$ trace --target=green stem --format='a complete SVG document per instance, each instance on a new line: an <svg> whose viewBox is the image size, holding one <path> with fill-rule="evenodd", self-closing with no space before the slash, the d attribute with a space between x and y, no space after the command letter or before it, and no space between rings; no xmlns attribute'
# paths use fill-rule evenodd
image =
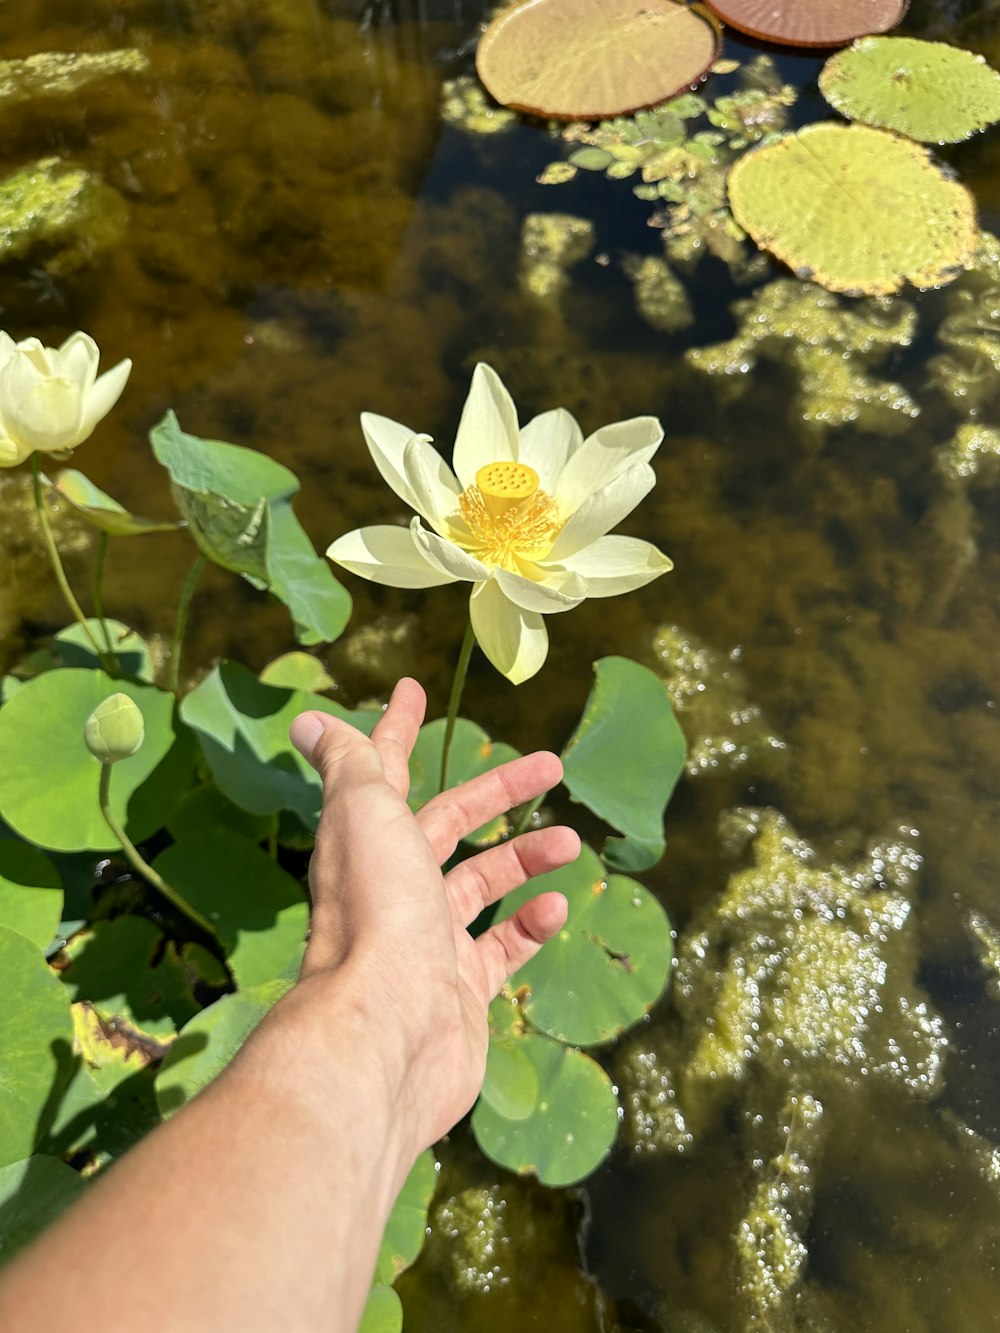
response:
<svg viewBox="0 0 1000 1333"><path fill-rule="evenodd" d="M177 695L179 686L181 654L191 603L198 580L207 563L207 558L199 552L189 572L181 593L169 664L167 686L170 691Z"/></svg>
<svg viewBox="0 0 1000 1333"><path fill-rule="evenodd" d="M531 825L533 817L540 807L548 792L543 792L531 802L524 807L515 825L512 836L518 836L528 830Z"/></svg>
<svg viewBox="0 0 1000 1333"><path fill-rule="evenodd" d="M475 642L474 630L470 621L467 626L456 665L449 701L447 719L442 751L440 775L440 790L445 791L447 784L449 756L457 717L470 660Z"/></svg>
<svg viewBox="0 0 1000 1333"><path fill-rule="evenodd" d="M268 855L272 861L277 862L278 858L279 815L276 813L273 817L272 824L268 836Z"/></svg>
<svg viewBox="0 0 1000 1333"><path fill-rule="evenodd" d="M110 658L100 647L89 626L82 610L69 585L51 528L42 493L42 481L38 451L32 453L33 495L45 546L58 585L68 607L89 641L105 670L114 675L114 665Z"/></svg>
<svg viewBox="0 0 1000 1333"><path fill-rule="evenodd" d="M106 652L115 664L116 668L120 670L120 665L114 652L103 606L103 580L105 561L110 537L107 532L101 531L99 535L98 547L93 580L92 598L95 616L99 621Z"/></svg>
<svg viewBox="0 0 1000 1333"><path fill-rule="evenodd" d="M112 763L102 763L99 791L99 803L102 814L110 830L120 843L126 858L136 872L148 882L182 914L202 931L215 938L216 932L212 924L161 877L144 859L110 809L110 782Z"/></svg>

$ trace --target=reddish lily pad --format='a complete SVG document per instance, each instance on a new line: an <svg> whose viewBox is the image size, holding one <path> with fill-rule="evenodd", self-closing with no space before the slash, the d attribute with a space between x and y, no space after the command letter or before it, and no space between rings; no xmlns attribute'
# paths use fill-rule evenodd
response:
<svg viewBox="0 0 1000 1333"><path fill-rule="evenodd" d="M780 44L802 47L828 47L845 45L858 37L886 32L900 22L908 6L908 0L704 0L708 7L725 23L750 35Z"/></svg>
<svg viewBox="0 0 1000 1333"><path fill-rule="evenodd" d="M702 10L668 0L526 0L503 11L488 28L477 49L477 70L488 91L503 105L549 118L596 120L620 115L664 101L703 78L720 51L720 31L713 18Z"/></svg>

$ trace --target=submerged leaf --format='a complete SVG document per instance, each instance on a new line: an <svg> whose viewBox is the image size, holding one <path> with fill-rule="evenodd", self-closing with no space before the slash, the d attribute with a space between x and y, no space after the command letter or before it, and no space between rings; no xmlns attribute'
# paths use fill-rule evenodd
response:
<svg viewBox="0 0 1000 1333"><path fill-rule="evenodd" d="M916 144L864 126L817 123L744 155L729 170L729 198L735 220L763 248L768 249L797 273L833 290L855 295L886 295L899 290L906 281L923 288L950 282L972 258L978 238L974 203L968 191L933 165L926 150Z"/></svg>
<svg viewBox="0 0 1000 1333"><path fill-rule="evenodd" d="M720 37L716 24L696 9L664 0L652 6L644 0L526 0L502 11L486 31L477 50L477 70L485 86L499 102L530 113L563 119L595 119L618 115L665 100L703 77L719 53Z"/></svg>
<svg viewBox="0 0 1000 1333"><path fill-rule="evenodd" d="M865 37L827 61L819 77L820 90L831 105L849 119L898 132L916 140L931 142L960 142L1000 119L1000 74L987 64L983 56L943 43L907 38Z"/></svg>
<svg viewBox="0 0 1000 1333"><path fill-rule="evenodd" d="M741 31L779 44L822 47L842 45L859 36L887 31L898 23L907 9L908 0L705 0L708 7L727 24Z"/></svg>

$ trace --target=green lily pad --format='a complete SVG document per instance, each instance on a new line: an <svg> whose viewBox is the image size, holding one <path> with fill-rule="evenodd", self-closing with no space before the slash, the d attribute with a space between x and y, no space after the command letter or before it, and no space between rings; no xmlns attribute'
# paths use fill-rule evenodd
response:
<svg viewBox="0 0 1000 1333"><path fill-rule="evenodd" d="M492 96L504 105L545 117L591 120L622 114L664 101L698 81L707 71L720 51L721 37L718 25L705 12L666 0L651 6L643 0L526 0L501 10L481 38L476 55L477 73Z"/></svg>
<svg viewBox="0 0 1000 1333"><path fill-rule="evenodd" d="M449 756L448 783L450 787L486 772L520 756L519 752L505 743L493 742L479 726L465 718L457 718ZM439 792L441 758L447 719L437 719L421 727L410 761L411 784L408 799L412 810L418 810ZM487 846L496 842L510 830L507 815L502 815L467 836L466 841L477 846Z"/></svg>
<svg viewBox="0 0 1000 1333"><path fill-rule="evenodd" d="M104 623L107 629L112 651L117 658L123 675L152 683L154 676L154 668L149 647L136 632L123 623L113 619L107 619ZM79 624L73 623L54 636L51 643L51 651L57 662L67 667L96 669L100 667L100 659L86 633ZM98 618L87 618L86 624L99 645L104 646L104 632Z"/></svg>
<svg viewBox="0 0 1000 1333"><path fill-rule="evenodd" d="M300 651L293 651L284 654L268 663L258 675L262 683L288 688L318 692L335 688L335 683L320 660L312 654Z"/></svg>
<svg viewBox="0 0 1000 1333"><path fill-rule="evenodd" d="M311 830L316 828L322 802L322 785L318 773L297 753L287 736L291 722L301 711L318 710L340 718L368 734L381 714L363 710L352 713L323 696L262 684L248 669L237 663L222 663L180 702L181 719L197 733L203 753L218 787L233 802L250 813L264 815L293 810Z"/></svg>
<svg viewBox="0 0 1000 1333"><path fill-rule="evenodd" d="M375 1284L370 1290L358 1328L358 1333L402 1333L403 1323L403 1309L401 1300L393 1288L382 1284Z"/></svg>
<svg viewBox="0 0 1000 1333"><path fill-rule="evenodd" d="M142 917L125 915L112 920L101 920L69 941L64 951L70 964L59 974L72 1001L90 1001L99 1014L109 1019L121 1017L141 1033L158 1038L170 1037L200 1009L191 992L188 971L175 943L166 940L156 925Z"/></svg>
<svg viewBox="0 0 1000 1333"><path fill-rule="evenodd" d="M731 168L728 181L730 205L737 223L761 246L789 265L798 276L850 295L890 295L909 282L922 289L951 281L971 261L978 239L975 205L969 192L934 166L926 150L915 143L866 126L817 123L742 155Z"/></svg>
<svg viewBox="0 0 1000 1333"><path fill-rule="evenodd" d="M239 834L255 843L260 843L272 833L274 826L274 816L256 815L245 811L228 800L214 783L207 782L186 791L166 825L175 842L211 830L222 829Z"/></svg>
<svg viewBox="0 0 1000 1333"><path fill-rule="evenodd" d="M491 1030L484 1081L480 1094L500 1115L509 1120L527 1119L537 1103L539 1090L537 1070L530 1057L516 1037L500 1037Z"/></svg>
<svg viewBox="0 0 1000 1333"><path fill-rule="evenodd" d="M623 657L607 657L595 663L596 680L578 728L563 749L564 781L573 799L584 804L625 835L631 845L621 854L628 857L628 869L639 870L656 863L664 850L662 814L685 765L686 744L661 678L643 666ZM614 843L608 850L614 860Z"/></svg>
<svg viewBox="0 0 1000 1333"><path fill-rule="evenodd" d="M158 1073L156 1083L157 1098L161 1113L166 1118L173 1114L220 1073L236 1054L246 1039L270 1009L292 987L292 980L272 980L225 996L197 1014L185 1027L170 1049Z"/></svg>
<svg viewBox="0 0 1000 1333"><path fill-rule="evenodd" d="M62 879L56 866L39 849L15 839L1 839L0 844L0 925L19 932L41 949L47 948L54 938L62 917L63 897Z"/></svg>
<svg viewBox="0 0 1000 1333"><path fill-rule="evenodd" d="M292 962L301 959L309 920L309 908L299 884L254 843L234 832L221 828L196 834L167 848L156 860L153 867L183 897L206 916L218 933L237 983L242 989L278 977Z"/></svg>
<svg viewBox="0 0 1000 1333"><path fill-rule="evenodd" d="M50 484L57 497L71 506L81 518L95 528L111 536L128 536L175 530L179 525L177 521L156 521L132 514L119 503L102 491L82 473L74 469L66 469L59 472Z"/></svg>
<svg viewBox="0 0 1000 1333"><path fill-rule="evenodd" d="M118 846L99 809L98 794L101 766L84 744L84 725L98 704L116 692L124 693L142 709L145 725L145 742L135 755L114 765L110 787L110 807L136 843L163 826L188 783L193 750L187 737L175 735L173 724L174 697L152 686L125 679L113 679L101 671L71 668L47 672L27 682L0 710L0 815L19 835L40 846L58 851L107 850Z"/></svg>
<svg viewBox="0 0 1000 1333"><path fill-rule="evenodd" d="M537 1101L530 1115L514 1120L506 1118L489 1102L481 1098L472 1113L471 1126L480 1148L492 1161L520 1174L534 1174L542 1183L556 1188L571 1185L588 1176L608 1154L618 1132L618 1105L610 1079L598 1063L584 1053L541 1035L527 1034L518 1039L522 1048L535 1067L539 1088Z"/></svg>
<svg viewBox="0 0 1000 1333"><path fill-rule="evenodd" d="M423 1246L426 1232L429 1205L437 1183L437 1168L433 1153L427 1149L418 1158L407 1178L389 1216L375 1267L375 1282L389 1285L413 1263Z"/></svg>
<svg viewBox="0 0 1000 1333"><path fill-rule="evenodd" d="M88 1187L86 1180L76 1171L57 1158L40 1154L0 1166L0 1251L6 1264L40 1234L69 1206L82 1196Z"/></svg>
<svg viewBox="0 0 1000 1333"><path fill-rule="evenodd" d="M645 1015L663 992L669 976L673 952L670 922L656 898L636 881L620 875L607 876L599 858L585 845L578 859L570 865L536 878L503 899L496 919L505 919L538 892L557 890L567 896L569 911L566 925L539 954L516 973L512 983L531 992L520 999L521 1013L537 1028L560 1041L586 1046L608 1041Z"/></svg>
<svg viewBox="0 0 1000 1333"><path fill-rule="evenodd" d="M827 101L848 119L891 130L924 142L959 142L1000 120L1000 74L988 65L983 56L947 44L902 37L866 37L829 59L820 74L819 87Z"/></svg>
<svg viewBox="0 0 1000 1333"><path fill-rule="evenodd" d="M289 610L295 623L298 642L308 645L334 640L342 631L352 611L350 595L334 577L326 561L319 557L295 516L290 502L300 486L294 474L277 462L256 451L220 441L202 439L182 431L175 415L170 411L149 435L155 456L166 467L200 548L210 558L245 575L254 586L268 588Z"/></svg>
<svg viewBox="0 0 1000 1333"><path fill-rule="evenodd" d="M17 932L0 926L0 973L9 1002L0 1007L0 1047L4 1069L0 1082L0 1167L28 1157L50 1122L72 1067L73 1028L69 997L55 972L49 967L37 945Z"/></svg>

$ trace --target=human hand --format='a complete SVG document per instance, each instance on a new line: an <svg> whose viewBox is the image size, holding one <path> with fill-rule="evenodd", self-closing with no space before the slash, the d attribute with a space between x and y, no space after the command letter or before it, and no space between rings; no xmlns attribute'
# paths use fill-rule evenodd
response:
<svg viewBox="0 0 1000 1333"><path fill-rule="evenodd" d="M424 715L425 695L415 680L401 679L370 739L344 722L317 711L300 715L291 726L292 741L323 777L324 803L310 873L314 917L299 986L319 991L348 985L384 1044L385 1072L411 1126L413 1155L442 1136L469 1110L481 1088L488 1044L487 1007L504 982L564 925L568 906L560 893L543 893L474 940L467 929L483 909L533 877L573 861L580 851L579 837L567 827L552 827L530 832L472 856L443 876L441 870L464 836L509 809L541 794L561 779L561 763L555 755L540 751L510 762L431 799L415 816L408 806L409 760Z"/></svg>

